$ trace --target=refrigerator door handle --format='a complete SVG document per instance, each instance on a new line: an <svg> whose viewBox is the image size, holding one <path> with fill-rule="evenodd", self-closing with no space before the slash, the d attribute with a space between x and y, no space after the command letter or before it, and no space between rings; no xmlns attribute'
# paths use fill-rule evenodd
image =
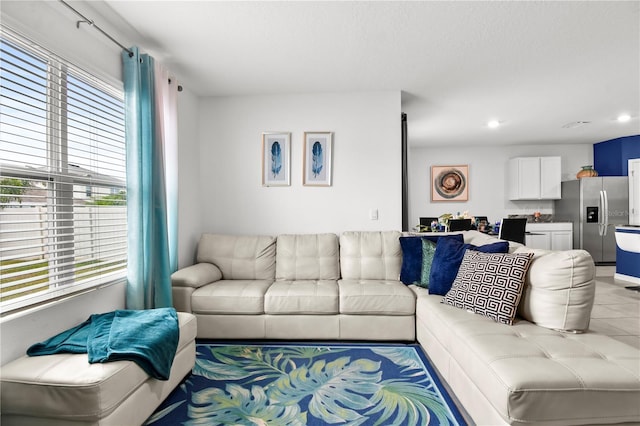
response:
<svg viewBox="0 0 640 426"><path fill-rule="evenodd" d="M599 236L603 236L604 234L603 226L604 222L604 218L605 200L604 191L600 189L599 194L599 202L598 209L599 207L598 228Z"/></svg>
<svg viewBox="0 0 640 426"><path fill-rule="evenodd" d="M607 236L607 230L609 223L609 219L608 221L609 216L608 199L608 195L606 190L603 190L604 197L604 201L603 222L603 236Z"/></svg>

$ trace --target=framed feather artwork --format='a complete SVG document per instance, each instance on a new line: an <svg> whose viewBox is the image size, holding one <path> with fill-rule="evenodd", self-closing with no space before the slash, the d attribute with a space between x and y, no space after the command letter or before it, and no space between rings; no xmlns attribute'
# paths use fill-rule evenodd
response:
<svg viewBox="0 0 640 426"><path fill-rule="evenodd" d="M283 132L266 132L262 134L262 186L290 186L290 148L291 134Z"/></svg>
<svg viewBox="0 0 640 426"><path fill-rule="evenodd" d="M332 132L304 132L304 151L303 174L303 185L308 186L332 186Z"/></svg>
<svg viewBox="0 0 640 426"><path fill-rule="evenodd" d="M467 201L469 196L468 165L458 165L454 166L431 166L431 201Z"/></svg>

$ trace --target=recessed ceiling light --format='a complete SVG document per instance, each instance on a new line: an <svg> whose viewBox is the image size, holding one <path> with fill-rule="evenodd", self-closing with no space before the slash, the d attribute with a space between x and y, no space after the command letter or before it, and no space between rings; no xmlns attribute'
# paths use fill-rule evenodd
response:
<svg viewBox="0 0 640 426"><path fill-rule="evenodd" d="M495 128L499 127L501 123L499 121L495 120L492 120L488 122L487 125L489 128Z"/></svg>
<svg viewBox="0 0 640 426"><path fill-rule="evenodd" d="M631 118L631 116L627 114L622 114L618 116L617 119L618 122L628 122Z"/></svg>

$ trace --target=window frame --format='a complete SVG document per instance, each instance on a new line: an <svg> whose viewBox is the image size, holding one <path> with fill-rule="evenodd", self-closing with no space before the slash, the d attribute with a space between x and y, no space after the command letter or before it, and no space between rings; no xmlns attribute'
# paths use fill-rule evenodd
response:
<svg viewBox="0 0 640 426"><path fill-rule="evenodd" d="M87 207L99 210L103 206L97 205L75 206L74 185L82 188L82 193L86 195L86 188L104 188L103 195L126 192L126 167L124 137L123 132L121 152L117 152L116 158L122 157L122 168L119 173L124 173L124 180L97 172L87 174L85 170L69 162L70 137L83 138L79 135L71 135L68 124L69 118L73 113L69 107L69 81L75 81L88 87L118 101L122 108L122 129L124 133L124 94L123 90L67 61L0 25L0 38L11 46L43 62L46 66L46 143L46 165L40 170L30 166L24 161L9 160L15 164L0 164L0 178L12 178L45 182L47 239L55 242L43 244L42 252L47 256L47 289L43 292L18 296L0 302L0 316L97 288L125 282L127 270L127 259L126 202L124 213L124 249L118 248L116 255L116 270L108 263L103 264L97 276L74 276L79 271L86 272L85 266L80 267L75 254L83 250L75 240L79 233L75 223L76 209ZM0 250L0 261L4 257ZM44 282L37 287L45 287ZM81 145L91 147L89 143ZM92 141L98 146L100 142ZM121 226L116 222L114 226Z"/></svg>

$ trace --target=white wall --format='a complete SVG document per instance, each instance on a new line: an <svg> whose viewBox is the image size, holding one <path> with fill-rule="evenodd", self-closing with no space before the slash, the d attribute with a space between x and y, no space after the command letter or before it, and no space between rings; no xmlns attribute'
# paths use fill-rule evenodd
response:
<svg viewBox="0 0 640 426"><path fill-rule="evenodd" d="M507 163L509 158L524 156L562 156L562 180L572 180L583 165L593 164L593 144L583 145L539 145L494 147L479 147L473 146L459 147L409 148L409 221L410 227L417 225L421 216L429 217L438 216L444 213L452 213L468 211L471 215L479 215L488 216L489 220L494 222L510 214L532 214L535 210L545 214L553 214L553 201L508 201L507 196ZM430 194L430 168L434 165L462 165L469 164L469 200L465 202L432 202Z"/></svg>
<svg viewBox="0 0 640 426"><path fill-rule="evenodd" d="M178 94L178 172L179 176L178 185L178 262L179 268L194 264L196 246L202 232L201 185L199 162L199 139L198 134L199 112L199 99L186 86L183 91Z"/></svg>
<svg viewBox="0 0 640 426"><path fill-rule="evenodd" d="M399 230L401 226L401 177L400 92L375 92L339 94L310 94L271 96L218 97L202 99L200 111L200 203L193 206L203 211L203 231L240 234L261 234L333 232L338 233L349 230ZM308 187L302 185L303 135L305 131L333 131L333 185L329 187ZM261 178L262 132L281 131L291 132L291 187L263 187ZM378 209L379 221L369 220L369 209Z"/></svg>
<svg viewBox="0 0 640 426"><path fill-rule="evenodd" d="M89 318L91 314L107 312L124 307L125 293L125 284L121 282L91 291L75 297L58 301L26 311L4 317L0 321L0 366L25 354L28 347L37 342L43 341L52 336L79 324Z"/></svg>

